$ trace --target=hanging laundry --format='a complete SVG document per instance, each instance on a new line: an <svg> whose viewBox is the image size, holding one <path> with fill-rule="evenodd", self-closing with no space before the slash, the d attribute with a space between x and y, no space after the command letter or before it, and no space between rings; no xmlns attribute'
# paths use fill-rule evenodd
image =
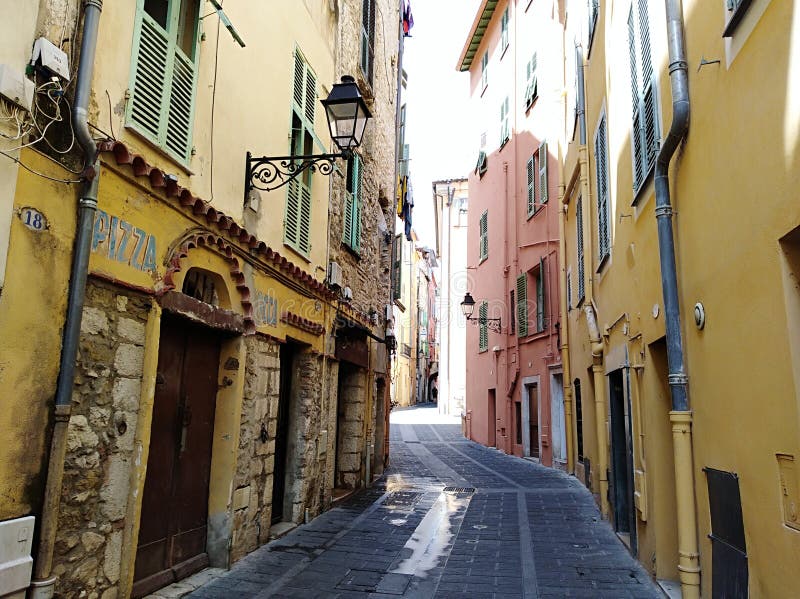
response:
<svg viewBox="0 0 800 599"><path fill-rule="evenodd" d="M404 4L403 13L403 32L405 37L411 37L410 31L414 24L413 16L411 10L410 1L406 1Z"/></svg>
<svg viewBox="0 0 800 599"><path fill-rule="evenodd" d="M403 211L407 190L408 181L407 176L401 176L398 178L397 195L396 199L397 203L397 216L403 219Z"/></svg>

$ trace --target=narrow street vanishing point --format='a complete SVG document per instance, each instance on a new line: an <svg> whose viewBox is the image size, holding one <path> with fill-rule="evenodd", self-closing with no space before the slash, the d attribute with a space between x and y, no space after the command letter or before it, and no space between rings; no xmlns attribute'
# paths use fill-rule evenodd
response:
<svg viewBox="0 0 800 599"><path fill-rule="evenodd" d="M369 489L244 558L227 571L189 595L194 599L217 599L239 597L347 598L458 597L511 599L539 597L658 598L663 596L600 515L590 493L574 478L528 460L509 456L464 439L456 420L439 416L435 408L417 407L392 413L390 469ZM150 596L154 599L178 596L192 579Z"/></svg>

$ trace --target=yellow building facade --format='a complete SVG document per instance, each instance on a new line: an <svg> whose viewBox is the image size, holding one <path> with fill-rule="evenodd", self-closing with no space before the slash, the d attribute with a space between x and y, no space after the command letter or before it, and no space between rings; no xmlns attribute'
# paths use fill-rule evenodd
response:
<svg viewBox="0 0 800 599"><path fill-rule="evenodd" d="M800 500L795 462L800 438L797 344L797 234L800 216L792 191L800 181L800 113L797 102L800 20L796 4L783 0L724 3L686 0L681 2L622 2L567 2L565 48L578 47L574 56L566 56L566 112L577 116L563 136L563 307L565 319L565 390L574 403L575 472L595 494L604 516L654 577L682 587L683 596L792 597L799 586L800 533L796 513ZM684 370L669 369L668 352L676 334L667 332L657 219L660 215L672 220ZM688 75L690 124L668 167L671 210L658 207L654 177L659 149L666 143L674 118L671 67ZM685 59L669 55L670 31L685 31ZM688 410L672 406L670 385L683 386L688 379ZM677 5L680 18L668 28L669 5Z"/></svg>
<svg viewBox="0 0 800 599"><path fill-rule="evenodd" d="M34 586L67 595L90 589L103 596L140 596L208 564L225 567L285 529L314 516L383 470L387 377L384 322L376 318L391 300L364 296L357 285L348 300L328 277L332 243L339 245L343 232L331 230L330 204L346 192L349 202L363 202L364 231L372 230L380 203L355 194L393 186L395 72L383 72L391 63L358 64L364 22L369 41L397 54L397 38L391 26L385 39L364 11L375 10L375 2L285 3L278 10L241 4L225 8L242 47L207 2L133 0L102 5L87 117L97 144L97 209L94 216L71 405L57 408L54 421L64 423L64 437L54 431L53 400L56 391L75 234L79 177L33 147L20 150L19 159L27 168L15 171L7 262L0 301L0 382L6 390L0 440L7 448L0 462L0 521L34 514L41 539L35 551ZM317 170L271 192L246 188L245 157L335 152L320 101L352 67L366 71L355 73L381 131L367 132L366 165L345 191ZM58 20L72 37L76 6L43 2L38 29ZM362 240L362 254L382 261L381 240ZM381 2L383 13L399 22L397 3ZM64 484L52 477L60 468Z"/></svg>

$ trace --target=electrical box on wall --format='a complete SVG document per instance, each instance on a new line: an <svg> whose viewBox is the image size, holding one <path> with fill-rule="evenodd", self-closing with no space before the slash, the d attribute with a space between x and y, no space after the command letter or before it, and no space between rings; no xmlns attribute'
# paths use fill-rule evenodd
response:
<svg viewBox="0 0 800 599"><path fill-rule="evenodd" d="M31 554L35 518L31 516L0 522L0 596L15 596L20 591L24 598L24 591L30 584L33 562Z"/></svg>
<svg viewBox="0 0 800 599"><path fill-rule="evenodd" d="M0 95L16 105L28 111L30 111L33 102L34 84L24 76L22 72L6 64L0 64Z"/></svg>
<svg viewBox="0 0 800 599"><path fill-rule="evenodd" d="M39 38L34 45L31 64L36 65L40 65L52 74L56 75L65 80L69 80L69 60L66 53L45 38Z"/></svg>

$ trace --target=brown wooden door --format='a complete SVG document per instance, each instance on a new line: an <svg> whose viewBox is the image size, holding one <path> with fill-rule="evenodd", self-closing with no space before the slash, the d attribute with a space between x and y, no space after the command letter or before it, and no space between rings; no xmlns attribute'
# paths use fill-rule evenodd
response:
<svg viewBox="0 0 800 599"><path fill-rule="evenodd" d="M158 367L150 443L135 570L134 596L141 596L205 567L208 563L206 548L210 467L220 351L219 340L212 331L189 323L179 318L165 314L162 320Z"/></svg>

